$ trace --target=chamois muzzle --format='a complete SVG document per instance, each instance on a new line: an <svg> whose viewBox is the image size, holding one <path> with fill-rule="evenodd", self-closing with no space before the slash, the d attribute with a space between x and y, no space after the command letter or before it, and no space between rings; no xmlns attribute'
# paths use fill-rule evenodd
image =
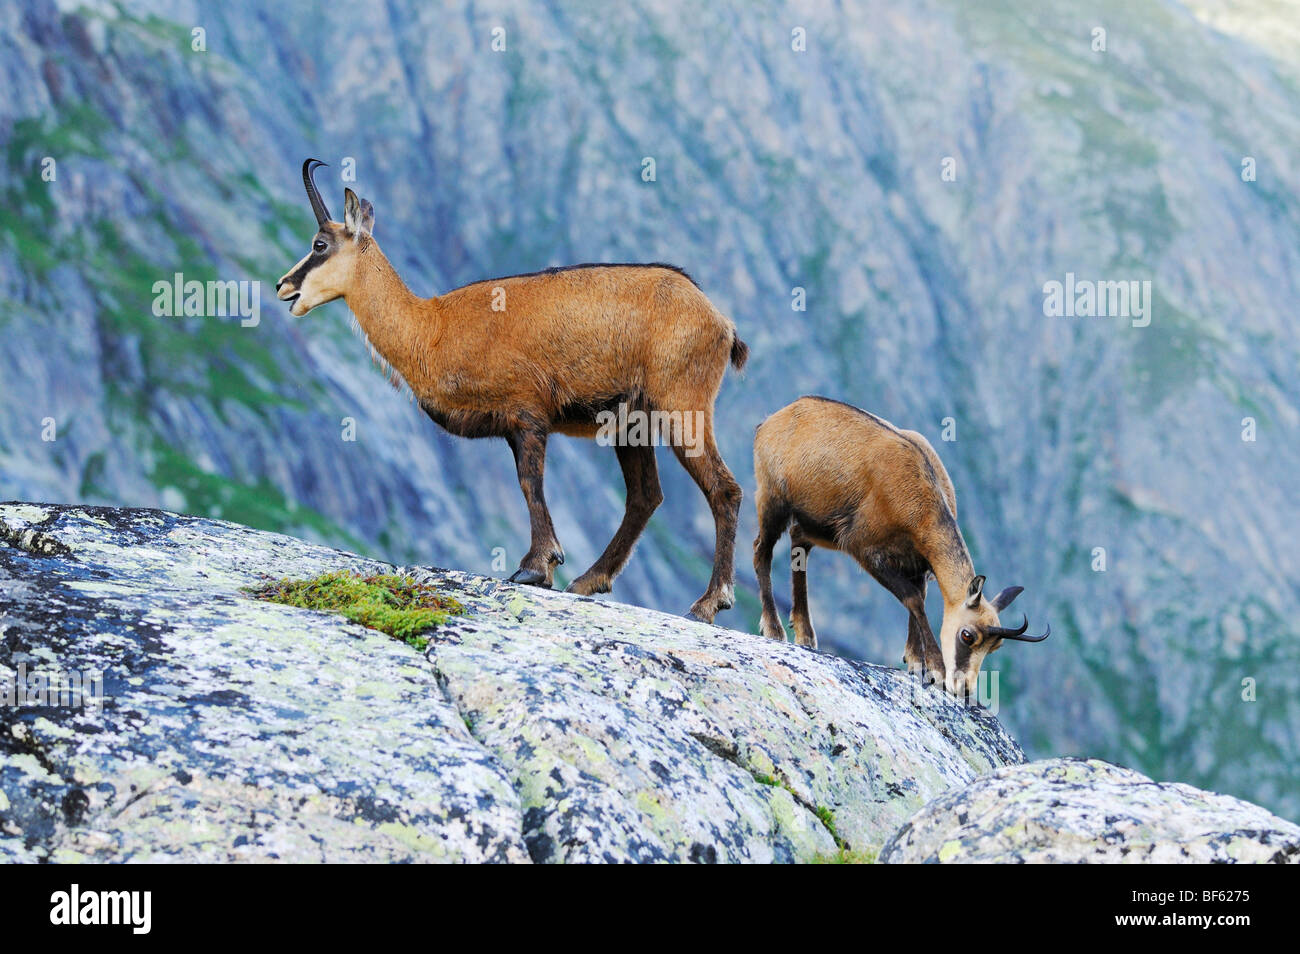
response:
<svg viewBox="0 0 1300 954"><path fill-rule="evenodd" d="M1039 642L1045 640L1051 634L1050 625L1047 625L1043 634L1034 636L1027 635L1028 624L1027 615L1020 626L1015 628L991 627L987 630L988 636L1003 639L1008 639L1029 642Z"/></svg>
<svg viewBox="0 0 1300 954"><path fill-rule="evenodd" d="M322 161L309 158L304 163L302 169L302 177L305 188L319 227L324 227L331 219L329 212L314 182L314 171L316 167L328 165Z"/></svg>

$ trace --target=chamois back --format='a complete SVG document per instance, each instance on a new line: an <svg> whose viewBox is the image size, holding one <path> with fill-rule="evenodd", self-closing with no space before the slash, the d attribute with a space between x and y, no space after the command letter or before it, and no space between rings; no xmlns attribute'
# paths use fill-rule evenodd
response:
<svg viewBox="0 0 1300 954"><path fill-rule="evenodd" d="M952 483L937 454L922 434L897 427L871 413L842 402L818 396L804 396L770 416L757 429L755 441L755 467L759 498L771 496L786 503L804 526L814 531L820 545L840 549L851 540L858 545L871 545L899 536L909 536L944 516L956 521L956 498Z"/></svg>
<svg viewBox="0 0 1300 954"><path fill-rule="evenodd" d="M422 401L450 413L462 408L507 407L516 413L517 422L549 422L565 433L591 437L596 413L620 402L664 410L711 412L727 362L743 362L748 350L738 339L734 322L719 312L687 274L670 266L583 265L475 282L434 298L438 319L437 360L429 365L429 373L408 381Z"/></svg>

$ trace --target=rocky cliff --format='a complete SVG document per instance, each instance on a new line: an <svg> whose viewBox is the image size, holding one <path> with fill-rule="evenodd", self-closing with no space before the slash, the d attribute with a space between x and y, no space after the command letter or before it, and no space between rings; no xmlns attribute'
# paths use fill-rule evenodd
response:
<svg viewBox="0 0 1300 954"><path fill-rule="evenodd" d="M258 601L246 590L270 577L306 578L337 569L373 574L393 567L277 534L158 511L0 504L0 675L27 694L0 708L0 861L278 861L733 862L872 860L893 835L888 860L965 860L947 842L970 843L980 812L948 810L945 798L975 798L1025 761L1019 746L988 711L966 708L904 674L646 610L521 587L461 572L421 568L407 570L463 603L467 611L434 631L424 652L338 616ZM1166 829L1232 844L1239 860L1284 860L1300 853L1300 829L1232 798L1186 795ZM1005 815L1029 806L1038 833L1049 818L1117 817L1126 796L1071 779L1075 805L1067 811L1050 791L1037 802L992 790ZM1010 824L988 824L983 835L1008 850ZM961 815L960 837L933 833ZM1047 845L1064 858L1075 832ZM1148 795L1142 810L1159 812L1159 799Z"/></svg>

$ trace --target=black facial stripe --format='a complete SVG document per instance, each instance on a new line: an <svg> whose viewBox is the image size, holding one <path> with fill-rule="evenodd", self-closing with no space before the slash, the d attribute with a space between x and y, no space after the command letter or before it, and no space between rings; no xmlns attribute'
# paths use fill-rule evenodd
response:
<svg viewBox="0 0 1300 954"><path fill-rule="evenodd" d="M308 273L327 259L329 250L323 253L313 251L309 257L303 262L301 266L288 276L287 282L297 288L301 288L302 283Z"/></svg>
<svg viewBox="0 0 1300 954"><path fill-rule="evenodd" d="M965 672L972 653L972 647L967 646L958 634L957 640L954 664L956 672Z"/></svg>

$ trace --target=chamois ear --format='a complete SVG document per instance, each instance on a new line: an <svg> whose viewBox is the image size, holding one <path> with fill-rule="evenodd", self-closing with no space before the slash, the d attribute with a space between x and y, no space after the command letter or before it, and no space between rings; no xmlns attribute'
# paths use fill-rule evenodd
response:
<svg viewBox="0 0 1300 954"><path fill-rule="evenodd" d="M349 231L359 238L364 235L369 235L373 224L373 208L368 201L359 199L353 190L348 187L345 191L345 225Z"/></svg>
<svg viewBox="0 0 1300 954"><path fill-rule="evenodd" d="M975 609L979 604L986 578L982 575L977 575L972 580L969 587L966 603L967 608Z"/></svg>
<svg viewBox="0 0 1300 954"><path fill-rule="evenodd" d="M1005 588L996 595L991 602L995 610L1000 613L1015 600L1016 597L1022 592L1024 588L1019 586L1010 586Z"/></svg>

